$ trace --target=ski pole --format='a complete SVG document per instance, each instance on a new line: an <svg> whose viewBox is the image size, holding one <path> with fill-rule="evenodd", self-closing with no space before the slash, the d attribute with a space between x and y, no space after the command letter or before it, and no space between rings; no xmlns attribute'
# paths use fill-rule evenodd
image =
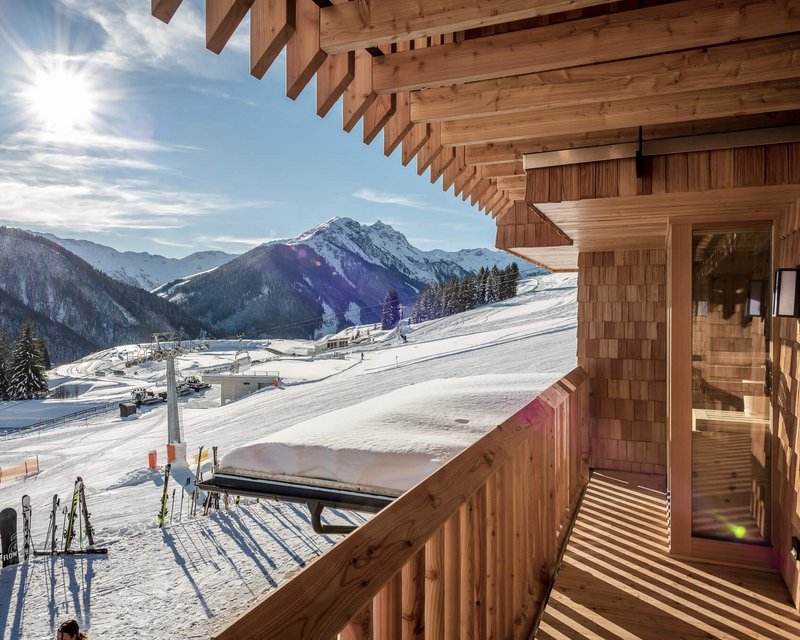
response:
<svg viewBox="0 0 800 640"><path fill-rule="evenodd" d="M181 498L179 516L179 522L183 521L182 520L182 513L184 498L184 496L188 487L189 481L188 477L187 479L181 494Z"/></svg>
<svg viewBox="0 0 800 640"><path fill-rule="evenodd" d="M172 521L174 513L174 509L175 493L176 489L174 488L173 488L171 504L170 517L170 526L172 523Z"/></svg>

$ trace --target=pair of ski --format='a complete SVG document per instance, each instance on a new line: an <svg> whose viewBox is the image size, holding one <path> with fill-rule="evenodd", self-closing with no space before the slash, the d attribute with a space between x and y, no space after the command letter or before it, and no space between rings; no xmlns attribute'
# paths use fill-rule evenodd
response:
<svg viewBox="0 0 800 640"><path fill-rule="evenodd" d="M53 496L53 500L45 547L49 545L51 551L34 551L34 555L69 555L92 554L107 554L107 548L94 548L94 530L91 523L85 493L85 489L82 477L76 479L70 507L63 510L64 522L61 527L64 532L64 547L60 552L57 548L57 516L60 505L60 499L57 494ZM76 549L71 549L76 533L76 520L80 546ZM84 530L89 544L87 549L82 548ZM29 532L29 518L26 525Z"/></svg>

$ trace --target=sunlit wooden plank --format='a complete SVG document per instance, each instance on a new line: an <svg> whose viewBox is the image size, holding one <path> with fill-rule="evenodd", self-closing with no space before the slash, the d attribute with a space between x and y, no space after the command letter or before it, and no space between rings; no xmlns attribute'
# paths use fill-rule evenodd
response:
<svg viewBox="0 0 800 640"><path fill-rule="evenodd" d="M464 83L565 68L707 46L734 41L766 37L800 31L800 0L685 0L660 5L463 41L417 51L389 54L377 61L374 72L374 88L379 94Z"/></svg>
<svg viewBox="0 0 800 640"><path fill-rule="evenodd" d="M341 5L323 8L321 18L321 40L324 49L331 53L354 50L421 37L426 37L560 12L606 3L612 0L483 0L476 0L466 3L461 0L361 0Z"/></svg>

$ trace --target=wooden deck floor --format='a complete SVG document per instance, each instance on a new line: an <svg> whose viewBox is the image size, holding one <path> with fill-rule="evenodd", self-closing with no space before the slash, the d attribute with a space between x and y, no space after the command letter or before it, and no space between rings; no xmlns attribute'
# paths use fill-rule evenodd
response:
<svg viewBox="0 0 800 640"><path fill-rule="evenodd" d="M666 510L663 487L646 487L642 476L594 473L592 477L559 573L536 638L543 640L585 639L651 640L711 638L740 639L800 639L800 616L795 612L784 584L777 574L680 561L667 556Z"/></svg>

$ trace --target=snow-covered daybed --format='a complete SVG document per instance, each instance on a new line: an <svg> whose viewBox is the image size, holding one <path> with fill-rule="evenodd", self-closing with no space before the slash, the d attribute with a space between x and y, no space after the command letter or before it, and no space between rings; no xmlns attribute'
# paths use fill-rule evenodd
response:
<svg viewBox="0 0 800 640"><path fill-rule="evenodd" d="M233 450L222 458L211 481L204 486L209 489L220 488L232 494L261 495L309 503L317 526L322 506L334 506L374 512L424 479L446 462L522 408L557 379L555 375L511 374L476 376L435 380L409 386L369 400L313 418Z"/></svg>

